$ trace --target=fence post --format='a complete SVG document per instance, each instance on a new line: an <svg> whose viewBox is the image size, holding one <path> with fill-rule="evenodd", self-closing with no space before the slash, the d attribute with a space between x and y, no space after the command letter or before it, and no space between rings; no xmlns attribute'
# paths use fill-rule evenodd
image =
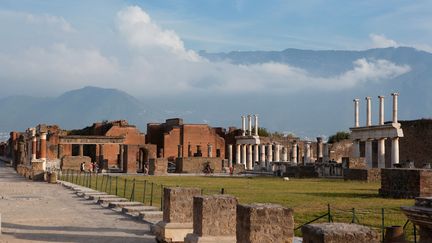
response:
<svg viewBox="0 0 432 243"><path fill-rule="evenodd" d="M330 205L329 203L328 205L328 214L327 212L328 216L328 221L329 223L332 222L331 210Z"/></svg>
<svg viewBox="0 0 432 243"><path fill-rule="evenodd" d="M416 230L416 226L412 221L413 227L414 241L414 243L417 243Z"/></svg>
<svg viewBox="0 0 432 243"><path fill-rule="evenodd" d="M115 191L117 197L118 195L118 176L114 177L116 178L115 183Z"/></svg>
<svg viewBox="0 0 432 243"><path fill-rule="evenodd" d="M133 178L133 182L131 194L130 199L130 201L134 201L135 199L135 178Z"/></svg>
<svg viewBox="0 0 432 243"><path fill-rule="evenodd" d="M384 240L385 234L384 230L385 226L384 212L384 208L381 208L381 231L382 243Z"/></svg>
<svg viewBox="0 0 432 243"><path fill-rule="evenodd" d="M221 188L221 192L219 193L224 194L225 194L225 192L224 188Z"/></svg>
<svg viewBox="0 0 432 243"><path fill-rule="evenodd" d="M123 197L126 198L126 193L127 183L127 179L125 178L124 186L124 190Z"/></svg>
<svg viewBox="0 0 432 243"><path fill-rule="evenodd" d="M145 206L145 202L146 190L147 180L144 180L144 184L143 195L143 203Z"/></svg>
<svg viewBox="0 0 432 243"><path fill-rule="evenodd" d="M352 208L352 222L350 223L356 223L356 217L355 212L355 208Z"/></svg>
<svg viewBox="0 0 432 243"><path fill-rule="evenodd" d="M90 172L89 175L89 188L92 188L92 172Z"/></svg>
<svg viewBox="0 0 432 243"><path fill-rule="evenodd" d="M150 206L154 206L152 205L153 203L153 190L154 184L152 181L151 186L151 193L150 202Z"/></svg>
<svg viewBox="0 0 432 243"><path fill-rule="evenodd" d="M161 199L160 203L161 211L163 210L163 185L161 185L161 197L160 201Z"/></svg>
<svg viewBox="0 0 432 243"><path fill-rule="evenodd" d="M98 188L98 175L96 172L95 176L96 174L96 188L95 188L97 192Z"/></svg>
<svg viewBox="0 0 432 243"><path fill-rule="evenodd" d="M109 175L106 175L106 182L104 192L107 192L108 183Z"/></svg>
<svg viewBox="0 0 432 243"><path fill-rule="evenodd" d="M109 194L111 194L112 184L112 178L109 174Z"/></svg>

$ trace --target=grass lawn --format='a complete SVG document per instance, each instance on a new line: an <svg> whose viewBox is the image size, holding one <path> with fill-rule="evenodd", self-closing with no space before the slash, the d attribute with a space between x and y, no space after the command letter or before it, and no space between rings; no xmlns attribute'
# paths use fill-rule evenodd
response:
<svg viewBox="0 0 432 243"><path fill-rule="evenodd" d="M135 181L135 187L133 197L135 201L143 201L143 195L145 190L145 204L150 204L150 200L153 205L160 205L161 185L165 187L170 186L197 187L203 189L203 194L218 194L223 187L226 194L235 195L241 203L276 203L293 209L296 227L326 213L329 203L334 222L351 222L353 217L352 209L355 208L355 214L359 223L375 227L379 230L382 220L381 211L384 207L384 218L386 226L395 225L404 225L407 219L399 209L400 206L413 205L414 200L398 199L388 199L380 198L378 194L380 183L371 183L352 181L345 181L338 179L291 179L285 182L281 178L267 177L224 177L202 176L120 176L117 180L117 194L128 198L132 197L133 178ZM98 177L99 182L98 189L108 191L110 181L106 179L102 185L102 176ZM115 178L111 178L111 193L115 195ZM95 188L95 176L92 180L92 187ZM125 179L127 180L126 193L124 191ZM151 196L151 186L153 182L153 196ZM317 222L328 221L326 217Z"/></svg>

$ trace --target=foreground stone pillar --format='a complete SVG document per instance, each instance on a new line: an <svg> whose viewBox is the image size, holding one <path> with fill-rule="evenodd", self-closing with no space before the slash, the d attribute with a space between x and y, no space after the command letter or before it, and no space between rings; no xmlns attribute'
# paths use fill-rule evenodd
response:
<svg viewBox="0 0 432 243"><path fill-rule="evenodd" d="M378 140L378 168L385 168L385 138L382 138Z"/></svg>
<svg viewBox="0 0 432 243"><path fill-rule="evenodd" d="M46 141L46 134L45 132L41 132L40 139L40 159L44 161L46 161L46 148L47 150Z"/></svg>
<svg viewBox="0 0 432 243"><path fill-rule="evenodd" d="M265 155L265 146L266 145L262 144L260 146L260 164L261 168L265 167L266 156Z"/></svg>
<svg viewBox="0 0 432 243"><path fill-rule="evenodd" d="M193 199L193 233L187 235L185 239L185 243L196 243L200 242L211 243L230 243L236 241L236 214L237 198L227 195L212 195L210 196L195 196Z"/></svg>
<svg viewBox="0 0 432 243"><path fill-rule="evenodd" d="M352 157L356 158L360 157L360 141L358 140L353 140L353 144Z"/></svg>
<svg viewBox="0 0 432 243"><path fill-rule="evenodd" d="M349 242L354 243L379 243L380 241L379 234L375 231L368 227L356 224L338 223L323 223L319 224L312 224L304 225L301 229L303 237L303 243L345 243Z"/></svg>
<svg viewBox="0 0 432 243"><path fill-rule="evenodd" d="M397 137L393 138L392 139L392 145L391 158L392 168L394 164L399 164L399 138Z"/></svg>
<svg viewBox="0 0 432 243"><path fill-rule="evenodd" d="M240 144L236 144L236 164L241 164L241 146Z"/></svg>
<svg viewBox="0 0 432 243"><path fill-rule="evenodd" d="M296 164L298 163L297 154L297 143L293 143L292 148L292 162Z"/></svg>
<svg viewBox="0 0 432 243"><path fill-rule="evenodd" d="M279 144L275 144L275 156L274 161L275 161L279 162L280 160L280 146Z"/></svg>
<svg viewBox="0 0 432 243"><path fill-rule="evenodd" d="M372 168L372 141L371 139L367 139L365 143L365 157L366 163L368 166L368 168Z"/></svg>
<svg viewBox="0 0 432 243"><path fill-rule="evenodd" d="M164 188L163 207L163 220L156 224L153 230L158 241L165 242L183 242L186 235L193 232L193 197L201 195L201 190L198 188L186 188L175 187L171 188Z"/></svg>
<svg viewBox="0 0 432 243"><path fill-rule="evenodd" d="M294 232L294 228L293 209L285 208L279 205L273 204L252 204L250 205L237 205L237 218L236 233L237 243L252 243L275 242L286 242L290 243L293 242Z"/></svg>
<svg viewBox="0 0 432 243"><path fill-rule="evenodd" d="M252 145L249 144L245 146L247 146L247 162L246 167L248 170L252 170L253 168L252 156L253 152L252 149Z"/></svg>
<svg viewBox="0 0 432 243"><path fill-rule="evenodd" d="M232 146L230 143L228 146L228 159L229 167L232 167L233 161L233 157L232 155L233 151Z"/></svg>

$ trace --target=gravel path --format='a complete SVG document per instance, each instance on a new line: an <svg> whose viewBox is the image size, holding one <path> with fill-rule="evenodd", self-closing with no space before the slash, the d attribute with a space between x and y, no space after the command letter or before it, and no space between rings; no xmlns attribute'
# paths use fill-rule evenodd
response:
<svg viewBox="0 0 432 243"><path fill-rule="evenodd" d="M59 185L49 184L45 182L35 182L29 181L16 174L12 168L6 167L4 163L0 161L0 201L1 229L0 242L120 242L124 243L133 242L156 242L150 231L150 225L144 222L100 206L77 196L71 191L66 189Z"/></svg>

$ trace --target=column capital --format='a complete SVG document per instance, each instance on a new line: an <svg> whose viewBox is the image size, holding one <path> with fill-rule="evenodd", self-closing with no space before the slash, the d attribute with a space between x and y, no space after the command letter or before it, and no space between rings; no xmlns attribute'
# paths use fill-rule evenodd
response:
<svg viewBox="0 0 432 243"><path fill-rule="evenodd" d="M381 95L379 95L378 98L381 99L385 98L385 96Z"/></svg>
<svg viewBox="0 0 432 243"><path fill-rule="evenodd" d="M352 102L358 103L360 101L358 100L360 99L356 98L352 100L354 101Z"/></svg>
<svg viewBox="0 0 432 243"><path fill-rule="evenodd" d="M365 97L365 100L371 100L371 98L372 97L369 96Z"/></svg>
<svg viewBox="0 0 432 243"><path fill-rule="evenodd" d="M399 96L399 93L397 92L395 92L390 94L393 96Z"/></svg>

